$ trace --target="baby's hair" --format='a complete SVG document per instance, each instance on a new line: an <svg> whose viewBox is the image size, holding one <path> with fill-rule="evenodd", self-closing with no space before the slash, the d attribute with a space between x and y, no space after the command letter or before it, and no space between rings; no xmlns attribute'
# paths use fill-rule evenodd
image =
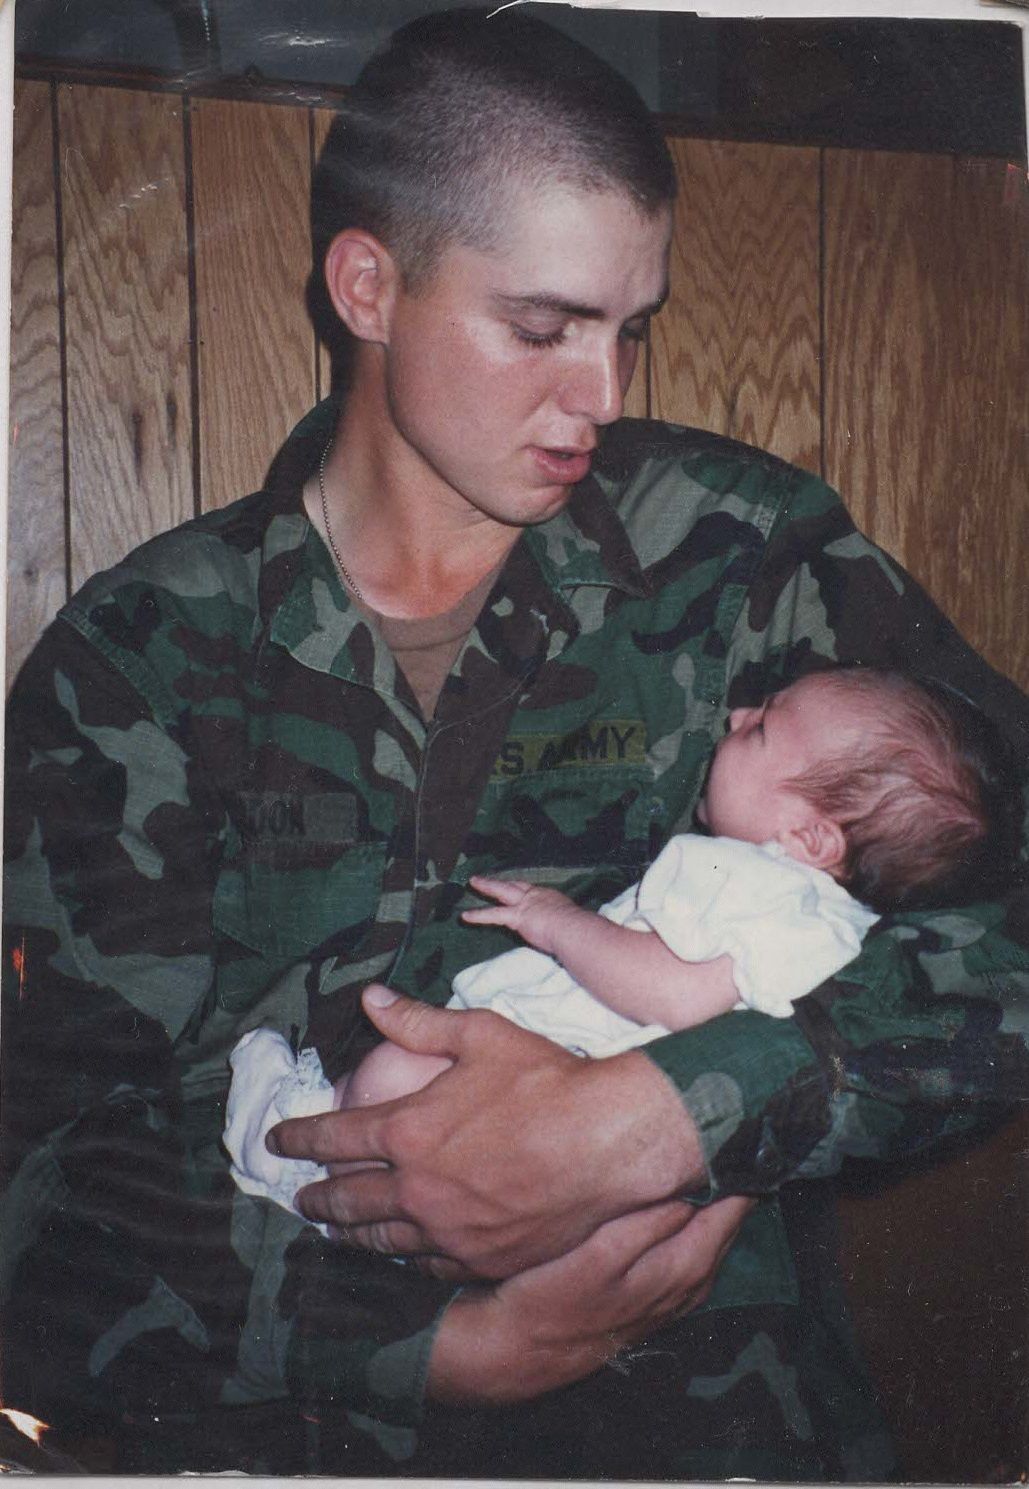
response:
<svg viewBox="0 0 1029 1489"><path fill-rule="evenodd" d="M791 783L791 788L841 827L847 844L840 877L857 898L880 912L956 905L999 894L1015 876L1019 850L1022 806L1021 785L1012 754L994 724L974 704L941 682L873 668L845 667L818 675L866 705L867 724L860 748L822 762Z"/></svg>

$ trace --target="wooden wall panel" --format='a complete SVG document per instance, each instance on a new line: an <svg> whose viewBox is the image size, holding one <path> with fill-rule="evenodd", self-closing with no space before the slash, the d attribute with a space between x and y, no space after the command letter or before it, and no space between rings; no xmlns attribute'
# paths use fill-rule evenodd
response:
<svg viewBox="0 0 1029 1489"><path fill-rule="evenodd" d="M671 299L652 332L651 407L655 416L714 430L761 446L813 470L820 471L819 296L819 163L817 150L696 140L671 140L681 185L671 266Z"/></svg>
<svg viewBox="0 0 1029 1489"><path fill-rule="evenodd" d="M336 111L328 108L312 109L312 171L323 146ZM330 391L332 370L330 358L323 342L319 340L317 348L317 363L316 368L317 398L325 398Z"/></svg>
<svg viewBox="0 0 1029 1489"><path fill-rule="evenodd" d="M972 643L997 667L1029 686L1029 593L1025 574L1029 545L1029 443L1026 439L1027 371L1029 364L1029 188L1004 162L831 150L826 157L825 288L826 368L825 435L827 478L842 490L858 523L920 579Z"/></svg>
<svg viewBox="0 0 1029 1489"><path fill-rule="evenodd" d="M66 597L65 493L64 488L58 266L50 84L20 81L15 84L13 220L11 291L11 386L7 582L6 675L11 680L39 634Z"/></svg>
<svg viewBox="0 0 1029 1489"><path fill-rule="evenodd" d="M125 89L62 86L58 88L67 350L69 474L72 588L147 538L193 514L190 432L189 325L182 102L174 96Z"/></svg>
<svg viewBox="0 0 1029 1489"><path fill-rule="evenodd" d="M624 414L629 417L646 417L649 411L648 388L648 364L649 350L647 344L641 344L635 372L625 399Z"/></svg>
<svg viewBox="0 0 1029 1489"><path fill-rule="evenodd" d="M315 340L305 308L304 291L310 265L310 148L307 109L219 100L198 100L191 105L200 425L200 496L203 509L221 505L260 487L273 455L292 426L316 401Z"/></svg>

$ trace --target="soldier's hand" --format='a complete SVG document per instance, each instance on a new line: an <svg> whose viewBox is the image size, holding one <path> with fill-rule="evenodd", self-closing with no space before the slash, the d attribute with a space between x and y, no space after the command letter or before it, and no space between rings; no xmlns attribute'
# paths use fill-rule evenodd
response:
<svg viewBox="0 0 1029 1489"><path fill-rule="evenodd" d="M506 1277L567 1253L612 1218L662 1201L704 1181L697 1134L671 1082L638 1050L601 1061L584 1060L490 1012L437 1009L374 987L365 991L365 1009L384 1034L407 1049L444 1056L455 1063L418 1092L396 1101L281 1123L269 1135L269 1145L288 1156L312 1158L326 1164L360 1162L380 1165L336 1176L301 1190L296 1202L306 1217L334 1225L348 1242L380 1251L448 1257L478 1277Z"/></svg>
<svg viewBox="0 0 1029 1489"><path fill-rule="evenodd" d="M700 1210L682 1202L666 1203L607 1222L570 1254L532 1269L489 1290L471 1289L461 1294L445 1313L433 1345L428 1381L429 1397L450 1403L505 1402L530 1398L587 1376L628 1345L634 1345L707 1299L720 1265L753 1201L733 1196Z"/></svg>

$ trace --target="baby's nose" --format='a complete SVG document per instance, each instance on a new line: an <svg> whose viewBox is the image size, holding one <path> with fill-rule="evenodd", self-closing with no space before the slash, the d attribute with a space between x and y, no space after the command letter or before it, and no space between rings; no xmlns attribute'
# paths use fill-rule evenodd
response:
<svg viewBox="0 0 1029 1489"><path fill-rule="evenodd" d="M744 724L747 718L753 710L748 708L742 707L730 710L728 717L728 727L730 732L734 732Z"/></svg>

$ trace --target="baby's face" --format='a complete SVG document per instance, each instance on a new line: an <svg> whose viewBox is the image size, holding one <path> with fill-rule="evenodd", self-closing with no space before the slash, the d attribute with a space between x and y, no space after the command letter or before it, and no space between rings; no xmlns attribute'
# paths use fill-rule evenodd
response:
<svg viewBox="0 0 1029 1489"><path fill-rule="evenodd" d="M862 721L853 700L829 678L812 675L769 697L758 706L733 710L729 715L728 732L715 751L698 817L715 834L757 843L782 839L785 833L803 825L813 808L787 784L830 756L845 753L862 730Z"/></svg>

